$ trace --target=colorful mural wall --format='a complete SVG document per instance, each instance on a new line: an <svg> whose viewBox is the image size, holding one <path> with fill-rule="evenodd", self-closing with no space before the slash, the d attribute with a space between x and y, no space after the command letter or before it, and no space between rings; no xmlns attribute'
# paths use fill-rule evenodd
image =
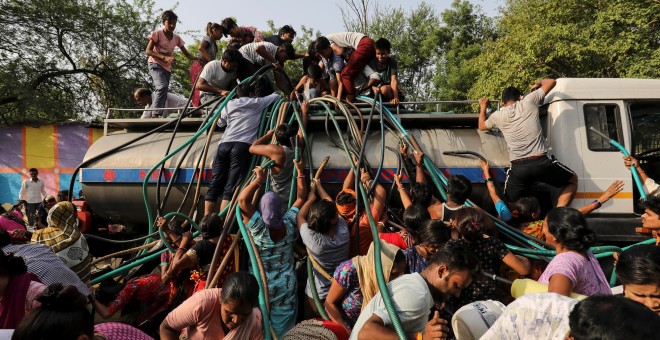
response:
<svg viewBox="0 0 660 340"><path fill-rule="evenodd" d="M75 169L82 161L86 152L91 144L103 135L103 129L87 127L82 124L68 124L66 125L45 125L37 127L24 126L0 128L0 203L13 203L17 201L21 183L25 179L29 177L27 170L34 167L38 169L40 179L44 180L47 194L56 195L58 191L68 189L72 174ZM81 187L77 182L73 190L76 197Z"/></svg>

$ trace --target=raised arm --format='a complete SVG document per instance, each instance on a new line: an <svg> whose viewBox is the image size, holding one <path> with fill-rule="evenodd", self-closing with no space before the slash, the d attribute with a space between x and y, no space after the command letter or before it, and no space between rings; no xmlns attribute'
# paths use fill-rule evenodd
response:
<svg viewBox="0 0 660 340"><path fill-rule="evenodd" d="M296 178L296 185L297 195L296 200L293 204L293 206L299 209L303 206L306 201L307 196L306 183L306 177L304 174L304 164L302 160L298 161L294 159L293 161L296 168L297 177Z"/></svg>
<svg viewBox="0 0 660 340"><path fill-rule="evenodd" d="M307 200L300 209L297 215L296 220L297 227L300 228L303 224L307 223L307 217L309 213L309 210L316 200L316 195L314 189L315 188L310 188L310 189L307 195Z"/></svg>
<svg viewBox="0 0 660 340"><path fill-rule="evenodd" d="M637 159L631 156L625 156L623 158L624 160L624 164L629 170L632 165L636 168L641 180L642 184L646 184L645 183L649 178L647 174L645 172L639 165L639 163Z"/></svg>
<svg viewBox="0 0 660 340"><path fill-rule="evenodd" d="M273 160L275 163L274 168L278 173L283 168L286 157L284 150L280 145L270 144L274 131L275 130L269 130L265 135L253 142L249 149L249 152L254 155L263 156Z"/></svg>
<svg viewBox="0 0 660 340"><path fill-rule="evenodd" d="M351 168L344 181L342 188L342 190L347 189L351 189L355 187L355 175L353 169Z"/></svg>
<svg viewBox="0 0 660 340"><path fill-rule="evenodd" d="M482 131L486 131L490 130L486 125L486 113L489 102L489 98L485 97L484 98L480 98L479 101L480 108L478 120L478 129Z"/></svg>
<svg viewBox="0 0 660 340"><path fill-rule="evenodd" d="M554 88L556 84L556 79L546 78L537 82L532 86L530 90L533 91L539 88L541 88L546 95Z"/></svg>
<svg viewBox="0 0 660 340"><path fill-rule="evenodd" d="M296 98L296 93L300 92L301 88L302 90L304 86L306 81L307 81L307 76L302 76L298 84L296 85L294 89L291 93L289 99L290 101L294 101Z"/></svg>
<svg viewBox="0 0 660 340"><path fill-rule="evenodd" d="M583 215L589 214L591 212L597 209L610 199L623 190L624 186L624 182L620 180L616 180L610 185L606 191L602 193L600 197L596 200L578 209Z"/></svg>
<svg viewBox="0 0 660 340"><path fill-rule="evenodd" d="M251 219L254 214L256 210L252 202L255 192L259 189L266 178L265 172L260 166L256 166L253 171L255 175L255 179L251 182L240 193L238 197L238 202L244 222L247 223Z"/></svg>
<svg viewBox="0 0 660 340"><path fill-rule="evenodd" d="M404 209L412 205L412 201L409 196L408 193L403 185L402 186L400 175L396 174L394 174L394 181L396 186L397 186Z"/></svg>
<svg viewBox="0 0 660 340"><path fill-rule="evenodd" d="M420 150L413 152L416 162L416 175L415 181L418 183L423 184L427 184L427 181L426 176L424 172L424 153L420 152L422 151Z"/></svg>
<svg viewBox="0 0 660 340"><path fill-rule="evenodd" d="M313 179L314 187L317 191L319 198L324 199L329 201L333 201L332 197L327 193L322 185L321 181L316 179Z"/></svg>
<svg viewBox="0 0 660 340"><path fill-rule="evenodd" d="M502 201L497 192L493 179L490 174L489 163L482 160L480 160L480 164L485 180L489 195L494 204L500 218L505 222L509 222L513 217L507 205Z"/></svg>
<svg viewBox="0 0 660 340"><path fill-rule="evenodd" d="M373 201L372 203L375 210L378 211L379 215L385 210L385 206L387 197L387 193L384 187L379 183L373 179L370 173L366 171L362 171L361 177L360 179L366 189L370 188L371 185L375 185L373 193Z"/></svg>

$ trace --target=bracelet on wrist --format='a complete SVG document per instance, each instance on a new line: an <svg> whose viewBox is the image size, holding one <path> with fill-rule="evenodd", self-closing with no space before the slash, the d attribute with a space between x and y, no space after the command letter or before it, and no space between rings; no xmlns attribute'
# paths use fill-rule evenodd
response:
<svg viewBox="0 0 660 340"><path fill-rule="evenodd" d="M596 207L594 208L597 209L601 207L602 206L602 202L601 202L597 199L595 200L590 204L592 204Z"/></svg>
<svg viewBox="0 0 660 340"><path fill-rule="evenodd" d="M486 184L490 182L493 182L493 178L491 177L487 177L486 179L485 177L484 183L486 183Z"/></svg>
<svg viewBox="0 0 660 340"><path fill-rule="evenodd" d="M299 175L301 176L297 176L297 178L303 178L303 179L307 177L304 175Z"/></svg>

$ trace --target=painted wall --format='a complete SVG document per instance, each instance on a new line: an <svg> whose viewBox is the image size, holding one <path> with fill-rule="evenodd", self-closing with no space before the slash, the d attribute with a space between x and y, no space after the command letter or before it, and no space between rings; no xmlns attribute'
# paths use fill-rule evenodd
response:
<svg viewBox="0 0 660 340"><path fill-rule="evenodd" d="M39 169L39 178L45 181L46 190L48 194L56 195L58 191L68 189L70 179L74 170L82 161L87 150L91 144L103 135L103 128L90 128L80 124L72 124L70 125L46 125L38 127L25 126L0 128L0 203L13 203L17 201L21 183L29 177L28 170L33 167ZM76 197L81 187L77 182L73 190Z"/></svg>

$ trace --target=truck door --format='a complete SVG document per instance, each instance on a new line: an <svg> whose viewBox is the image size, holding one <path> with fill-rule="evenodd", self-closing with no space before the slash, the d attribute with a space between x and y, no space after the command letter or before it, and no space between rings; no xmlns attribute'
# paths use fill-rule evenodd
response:
<svg viewBox="0 0 660 340"><path fill-rule="evenodd" d="M631 213L633 208L632 199L633 195L631 178L623 163L622 154L606 140L590 130L590 126L622 144L625 148L629 149L631 144L629 133L629 127L628 120L624 118L623 101L597 100L599 101L578 101L578 117L580 126L581 146L581 155L584 166L584 174L573 206L583 206L599 197L615 180L620 179L624 180L625 184L624 190L593 213Z"/></svg>
<svg viewBox="0 0 660 340"><path fill-rule="evenodd" d="M660 182L660 100L650 101L635 100L637 101L627 101L626 105L631 126L632 146L629 152L640 161L640 165L647 175L658 182ZM633 195L635 206L635 213L640 214L645 210L639 200L640 194L635 186L633 189Z"/></svg>

